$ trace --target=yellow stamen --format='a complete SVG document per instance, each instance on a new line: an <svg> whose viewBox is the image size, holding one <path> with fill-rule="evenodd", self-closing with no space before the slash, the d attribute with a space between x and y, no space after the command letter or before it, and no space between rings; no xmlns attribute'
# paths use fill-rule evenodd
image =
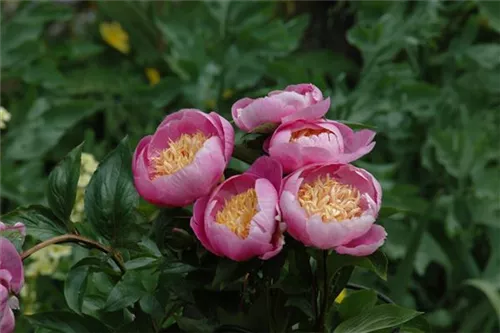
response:
<svg viewBox="0 0 500 333"><path fill-rule="evenodd" d="M298 199L300 204L306 211L309 217L319 213L324 222L348 220L362 215L362 210L359 205L360 199L360 194L357 189L350 185L343 184L332 178L328 174L324 177L318 177L314 182L302 185L298 192Z"/></svg>
<svg viewBox="0 0 500 333"><path fill-rule="evenodd" d="M329 133L331 132L325 129L314 129L306 128L301 130L293 132L290 139L290 142L294 142L298 140L299 138L304 137L317 136L323 133Z"/></svg>
<svg viewBox="0 0 500 333"><path fill-rule="evenodd" d="M204 143L209 137L200 132L193 134L183 134L175 141L170 140L169 148L160 151L152 160L153 173L152 180L160 176L169 175L175 173L191 163L194 159L197 152L202 148Z"/></svg>
<svg viewBox="0 0 500 333"><path fill-rule="evenodd" d="M247 238L250 230L250 223L253 217L257 212L257 195L255 190L253 188L236 195L225 201L224 207L216 215L216 223L225 225L240 238L243 239Z"/></svg>

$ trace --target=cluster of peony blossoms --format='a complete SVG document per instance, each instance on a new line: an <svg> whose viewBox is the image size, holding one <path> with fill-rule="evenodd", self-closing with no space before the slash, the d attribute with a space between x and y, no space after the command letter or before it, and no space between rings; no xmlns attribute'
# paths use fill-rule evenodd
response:
<svg viewBox="0 0 500 333"><path fill-rule="evenodd" d="M19 294L24 282L24 276L22 260L14 245L6 238L1 235L15 233L20 235L20 237L24 237L25 233L25 228L23 224L17 223L13 226L8 226L0 222L0 333L7 333L13 332L15 324L15 319L12 309L19 309L19 303L15 294Z"/></svg>
<svg viewBox="0 0 500 333"><path fill-rule="evenodd" d="M232 116L235 124L244 132L260 132L273 127L274 131L266 140L263 149L269 156L261 156L242 174L224 180L223 173L232 156L234 144L234 129L228 121L213 111L208 114L196 109L183 109L167 116L153 134L142 138L135 151L132 166L135 186L141 196L151 203L168 207L178 207L194 204L190 225L202 245L212 253L238 261L244 261L256 257L266 260L279 253L284 244L284 231L305 245L325 250L332 249L341 254L364 256L371 254L383 244L386 234L384 227L374 224L381 206L382 191L378 182L369 172L348 164L373 150L375 132L366 129L355 132L344 124L323 118L331 106L329 98L325 99L321 91L312 84L290 85L282 91L274 91L259 99L243 98L232 106Z"/></svg>

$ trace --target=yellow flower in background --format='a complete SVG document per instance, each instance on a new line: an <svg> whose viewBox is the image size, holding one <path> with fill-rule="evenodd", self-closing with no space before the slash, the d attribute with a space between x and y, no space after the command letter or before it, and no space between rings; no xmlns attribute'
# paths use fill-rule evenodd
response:
<svg viewBox="0 0 500 333"><path fill-rule="evenodd" d="M120 23L116 22L104 22L100 24L99 28L101 36L106 43L124 54L128 54L130 51L129 37L127 33L121 27Z"/></svg>
<svg viewBox="0 0 500 333"><path fill-rule="evenodd" d="M82 221L84 216L84 202L85 190L90 181L91 178L98 166L98 163L92 154L82 153L81 160L80 177L79 177L75 203L73 210L70 217L71 221L75 223Z"/></svg>
<svg viewBox="0 0 500 333"><path fill-rule="evenodd" d="M11 115L4 107L0 107L0 129L5 129L6 127L6 123L10 121L11 117Z"/></svg>
<svg viewBox="0 0 500 333"><path fill-rule="evenodd" d="M340 294L336 297L335 302L340 304L344 299L347 295L347 293L346 289L343 289Z"/></svg>
<svg viewBox="0 0 500 333"><path fill-rule="evenodd" d="M210 109L214 109L216 107L216 103L217 103L215 99L208 99L210 100L206 100L205 103L206 107Z"/></svg>
<svg viewBox="0 0 500 333"><path fill-rule="evenodd" d="M231 98L234 94L233 90L229 89L225 89L223 93L223 98L227 100L227 99Z"/></svg>
<svg viewBox="0 0 500 333"><path fill-rule="evenodd" d="M159 83L160 79L160 74L156 68L145 68L145 73L148 79L151 86L153 86Z"/></svg>

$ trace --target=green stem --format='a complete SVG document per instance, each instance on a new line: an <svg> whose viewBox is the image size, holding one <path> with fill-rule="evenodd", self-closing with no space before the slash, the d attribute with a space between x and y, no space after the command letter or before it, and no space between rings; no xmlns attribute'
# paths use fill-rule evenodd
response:
<svg viewBox="0 0 500 333"><path fill-rule="evenodd" d="M21 257L23 261L31 255L36 252L48 246L56 244L67 243L73 243L82 244L88 247L94 248L99 250L111 256L111 258L117 265L123 274L125 271L125 267L119 253L115 251L111 248L105 246L95 241L78 235L70 234L66 234L64 235L58 236L44 241L36 245L22 253Z"/></svg>
<svg viewBox="0 0 500 333"><path fill-rule="evenodd" d="M328 284L329 280L327 266L328 250L323 250L319 257L320 258L320 262L322 273L323 284L320 310L319 323L319 332L325 332L325 323L326 313L328 306L329 291Z"/></svg>

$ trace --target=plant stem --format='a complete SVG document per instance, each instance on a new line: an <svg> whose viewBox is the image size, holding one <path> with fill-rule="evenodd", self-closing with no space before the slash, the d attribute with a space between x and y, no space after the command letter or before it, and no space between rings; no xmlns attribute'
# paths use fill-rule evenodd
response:
<svg viewBox="0 0 500 333"><path fill-rule="evenodd" d="M321 260L321 264L323 276L323 288L322 299L319 322L319 331L324 333L325 327L325 320L328 304L328 298L329 294L328 285L329 280L328 276L327 265L328 250L323 250L320 256Z"/></svg>
<svg viewBox="0 0 500 333"><path fill-rule="evenodd" d="M25 251L21 255L22 260L24 260L34 253L48 246L56 244L65 243L74 243L83 244L89 247L95 248L105 253L110 255L112 259L117 265L123 274L125 271L125 267L118 253L112 249L101 244L95 241L78 235L70 234L66 234L64 235L58 236L44 241Z"/></svg>

